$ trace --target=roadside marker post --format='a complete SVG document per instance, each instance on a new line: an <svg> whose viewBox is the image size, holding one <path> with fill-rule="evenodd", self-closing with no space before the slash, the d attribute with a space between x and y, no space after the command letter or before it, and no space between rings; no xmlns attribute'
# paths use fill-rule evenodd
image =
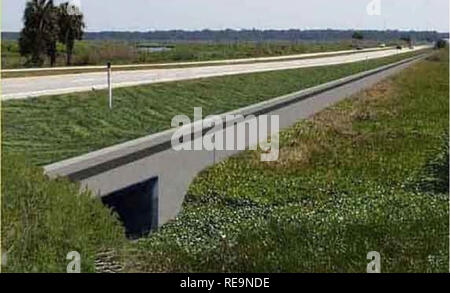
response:
<svg viewBox="0 0 450 293"><path fill-rule="evenodd" d="M109 94L109 107L111 110L113 106L112 102L113 103L112 87L112 83L111 76L112 75L111 62L108 62L107 65L107 78Z"/></svg>

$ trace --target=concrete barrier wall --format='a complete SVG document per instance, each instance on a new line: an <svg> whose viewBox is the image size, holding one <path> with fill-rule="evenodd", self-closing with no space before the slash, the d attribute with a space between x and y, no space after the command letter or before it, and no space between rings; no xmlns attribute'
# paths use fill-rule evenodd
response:
<svg viewBox="0 0 450 293"><path fill-rule="evenodd" d="M82 187L90 190L100 197L106 196L114 192L138 183L154 178L158 178L158 226L162 225L175 218L181 209L187 189L198 173L206 168L239 152L240 151L176 151L172 149L171 142L172 136L176 130L172 129L167 131L145 137L44 167L46 173L50 178L67 177L74 181L80 182ZM289 127L299 120L304 119L345 98L373 85L381 80L398 72L426 56L421 56L407 59L400 62L331 82L234 111L220 116L224 117L228 114L237 115L279 115L280 129Z"/></svg>

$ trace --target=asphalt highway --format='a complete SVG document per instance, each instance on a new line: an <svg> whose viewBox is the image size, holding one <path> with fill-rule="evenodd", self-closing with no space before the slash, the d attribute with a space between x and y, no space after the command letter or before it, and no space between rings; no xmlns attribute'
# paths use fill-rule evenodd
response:
<svg viewBox="0 0 450 293"><path fill-rule="evenodd" d="M349 63L386 57L408 52L416 51L428 48L428 46L419 46L413 49L402 49L404 50L393 49L365 52L360 52L356 54L352 54L311 58L310 59L286 60L241 64L234 64L178 68L162 69L151 69L128 71L114 71L112 77L112 82L114 88L156 83L222 76L231 75L301 68L333 65ZM70 74L46 76L11 78L6 78L1 80L2 90L2 100L19 99L50 95L54 95L103 89L107 88L107 77L106 72L96 72L94 73Z"/></svg>

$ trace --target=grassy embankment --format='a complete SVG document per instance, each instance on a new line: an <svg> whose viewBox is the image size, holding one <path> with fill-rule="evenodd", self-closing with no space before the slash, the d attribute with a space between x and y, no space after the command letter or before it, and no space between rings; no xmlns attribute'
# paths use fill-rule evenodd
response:
<svg viewBox="0 0 450 293"><path fill-rule="evenodd" d="M95 261L98 253L110 250L115 247L120 248L125 244L124 230L118 220L112 216L99 200L92 198L89 193L79 193L79 187L75 184L63 180L51 181L43 175L42 170L26 163L22 157L6 155L2 155L1 173L2 177L2 187L1 191L2 201L2 226L1 237L2 253L6 253L6 266L2 266L2 272L66 272L66 268L70 261L65 259L69 252L76 251L81 254L81 272L95 272Z"/></svg>
<svg viewBox="0 0 450 293"><path fill-rule="evenodd" d="M150 52L139 52L136 47L139 43L128 42L100 41L82 41L75 44L73 60L73 65L77 66L88 65L103 65L110 61L114 64L164 63L170 62L199 61L275 56L330 51L347 50L352 48L352 42L320 43L304 43L276 42L254 43L250 42L234 43L222 43L218 42L204 43L190 43L150 44L153 46L170 46L171 50L167 51L148 53ZM26 59L20 56L19 49L17 41L4 41L2 44L2 69L23 68L26 60ZM65 66L65 49L63 45L58 44L58 51L57 66ZM377 45L372 43L367 45L371 47Z"/></svg>
<svg viewBox="0 0 450 293"><path fill-rule="evenodd" d="M303 89L369 69L375 68L410 56L418 53L407 53L400 55L362 62L332 66L230 76L117 89L114 93L114 110L110 111L107 104L106 91L101 91L19 100L2 102L3 136L3 152L26 154L34 164L41 165L72 157L170 128L171 119L176 115L185 114L193 117L193 107L203 107L203 115L218 114Z"/></svg>
<svg viewBox="0 0 450 293"><path fill-rule="evenodd" d="M311 121L304 121L282 134L281 161L269 164L259 163L257 152L247 152L203 173L192 186L183 213L177 221L168 225L148 239L135 243L124 243L123 231L100 202L78 194L77 186L63 181L49 181L42 176L40 170L23 163L9 151L2 155L2 249L9 254L5 271L13 272L36 271L65 271L67 252L75 250L81 252L83 271L93 271L96 251L113 249L119 253L127 247L126 271L364 271L367 261L365 257L369 250L381 251L383 271L448 271L448 142L442 142L442 133L448 132L448 59L442 56L419 64L392 80L320 114ZM39 100L27 104L29 111Z"/></svg>
<svg viewBox="0 0 450 293"><path fill-rule="evenodd" d="M382 272L448 272L449 248L448 244L449 230L448 157L449 82L448 50L440 55L429 59L376 86L317 115L311 121L303 121L281 134L281 160L271 163L261 163L257 152L247 152L218 165L202 173L191 186L183 212L175 222L169 224L149 238L132 245L127 260L127 271L163 272L365 272L368 261L366 257L369 251L381 252Z"/></svg>

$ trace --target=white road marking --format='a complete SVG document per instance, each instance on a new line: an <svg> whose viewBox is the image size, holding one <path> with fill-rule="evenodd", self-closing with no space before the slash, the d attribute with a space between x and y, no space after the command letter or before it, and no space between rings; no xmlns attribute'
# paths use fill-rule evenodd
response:
<svg viewBox="0 0 450 293"><path fill-rule="evenodd" d="M154 67L182 66L191 65L220 64L228 64L252 62L279 60L283 60L327 56L337 54L357 53L361 52L385 50L390 48L368 48L358 51L352 50L332 51L328 52L310 53L269 57L247 58L222 60L202 61L186 62L164 63L138 64L114 65L114 68L131 68ZM106 66L72 66L70 67L59 67L37 68L2 69L1 73L14 73L31 72L60 71L85 70L106 69Z"/></svg>
<svg viewBox="0 0 450 293"><path fill-rule="evenodd" d="M381 58L398 54L400 50L392 49L391 50L379 51L319 58L260 63L196 67L184 68L159 69L128 71L117 71L113 73L113 84L115 88L157 83L203 78L241 74L292 69L342 64L374 59ZM49 95L54 95L78 92L90 91L95 87L96 90L106 88L106 74L102 72L96 73L71 74L48 77L44 76L40 77L26 78L8 78L2 80L2 100L19 99ZM403 50L400 52L410 52L428 48L428 46L417 47L413 50Z"/></svg>

